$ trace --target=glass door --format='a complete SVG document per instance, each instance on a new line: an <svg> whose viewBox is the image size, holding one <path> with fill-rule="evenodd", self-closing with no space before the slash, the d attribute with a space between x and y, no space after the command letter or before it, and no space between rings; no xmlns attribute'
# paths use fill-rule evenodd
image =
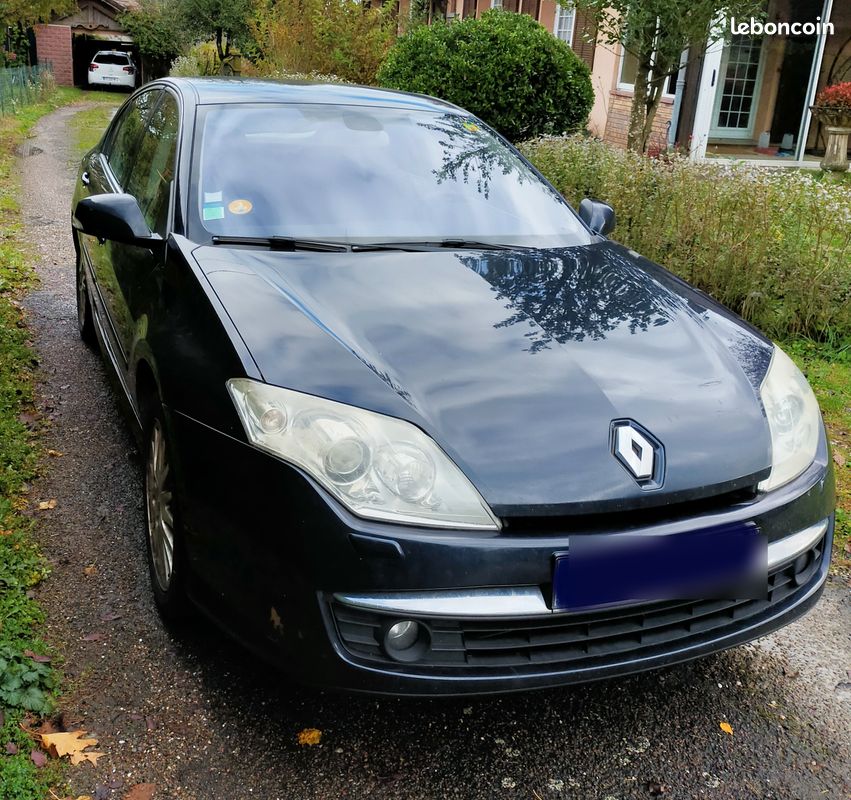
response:
<svg viewBox="0 0 851 800"><path fill-rule="evenodd" d="M720 71L721 79L717 92L710 133L712 138L753 139L753 129L756 106L762 75L763 38L740 34L735 34L724 50Z"/></svg>

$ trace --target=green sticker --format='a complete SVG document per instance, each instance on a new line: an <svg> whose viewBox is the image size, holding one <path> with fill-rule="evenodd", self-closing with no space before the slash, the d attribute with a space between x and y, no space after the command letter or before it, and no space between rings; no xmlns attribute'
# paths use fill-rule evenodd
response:
<svg viewBox="0 0 851 800"><path fill-rule="evenodd" d="M216 220L223 219L225 215L224 206L204 206L202 213L202 217L204 221Z"/></svg>

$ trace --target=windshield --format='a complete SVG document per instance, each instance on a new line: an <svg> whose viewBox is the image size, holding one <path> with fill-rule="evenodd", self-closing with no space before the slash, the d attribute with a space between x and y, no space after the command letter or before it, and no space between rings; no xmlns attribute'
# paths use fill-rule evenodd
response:
<svg viewBox="0 0 851 800"><path fill-rule="evenodd" d="M537 247L559 247L587 244L592 238L560 195L496 136L474 119L456 112L442 113L341 105L212 105L201 110L194 176L196 222L213 236L282 237L364 243L370 242L468 240Z"/></svg>

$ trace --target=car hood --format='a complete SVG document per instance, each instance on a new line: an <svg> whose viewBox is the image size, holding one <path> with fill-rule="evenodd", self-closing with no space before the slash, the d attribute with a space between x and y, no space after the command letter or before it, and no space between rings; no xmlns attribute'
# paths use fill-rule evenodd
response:
<svg viewBox="0 0 851 800"><path fill-rule="evenodd" d="M284 253L205 246L193 251L267 382L408 419L430 434L469 477L497 514L527 516L619 511L702 498L753 486L770 468L770 436L757 390L770 360L773 345L725 309L659 267L616 244L608 243L549 251L466 251L343 253ZM661 486L641 486L613 454L611 426L614 420L633 420L664 447L665 471Z"/></svg>

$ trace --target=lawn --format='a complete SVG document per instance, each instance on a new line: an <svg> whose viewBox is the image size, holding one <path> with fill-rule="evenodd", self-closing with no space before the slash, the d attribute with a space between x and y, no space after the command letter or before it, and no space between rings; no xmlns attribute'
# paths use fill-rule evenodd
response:
<svg viewBox="0 0 851 800"><path fill-rule="evenodd" d="M851 345L832 347L817 344L807 340L794 340L786 344L787 349L807 376L818 398L824 417L833 451L833 458L837 484L837 520L834 544L834 569L844 571L851 569Z"/></svg>
<svg viewBox="0 0 851 800"><path fill-rule="evenodd" d="M53 707L58 671L33 659L30 654L44 655L47 650L37 633L43 614L31 594L31 589L46 576L46 565L30 537L37 500L30 495L30 483L37 475L37 444L35 438L40 423L34 403L35 359L19 298L33 283L32 255L22 237L17 150L41 117L62 105L87 100L115 104L109 96L61 88L51 93L44 101L19 108L14 116L0 116L0 796L5 800L42 800L59 777L54 761L39 770L29 756L34 743L20 727L27 712L46 713Z"/></svg>

